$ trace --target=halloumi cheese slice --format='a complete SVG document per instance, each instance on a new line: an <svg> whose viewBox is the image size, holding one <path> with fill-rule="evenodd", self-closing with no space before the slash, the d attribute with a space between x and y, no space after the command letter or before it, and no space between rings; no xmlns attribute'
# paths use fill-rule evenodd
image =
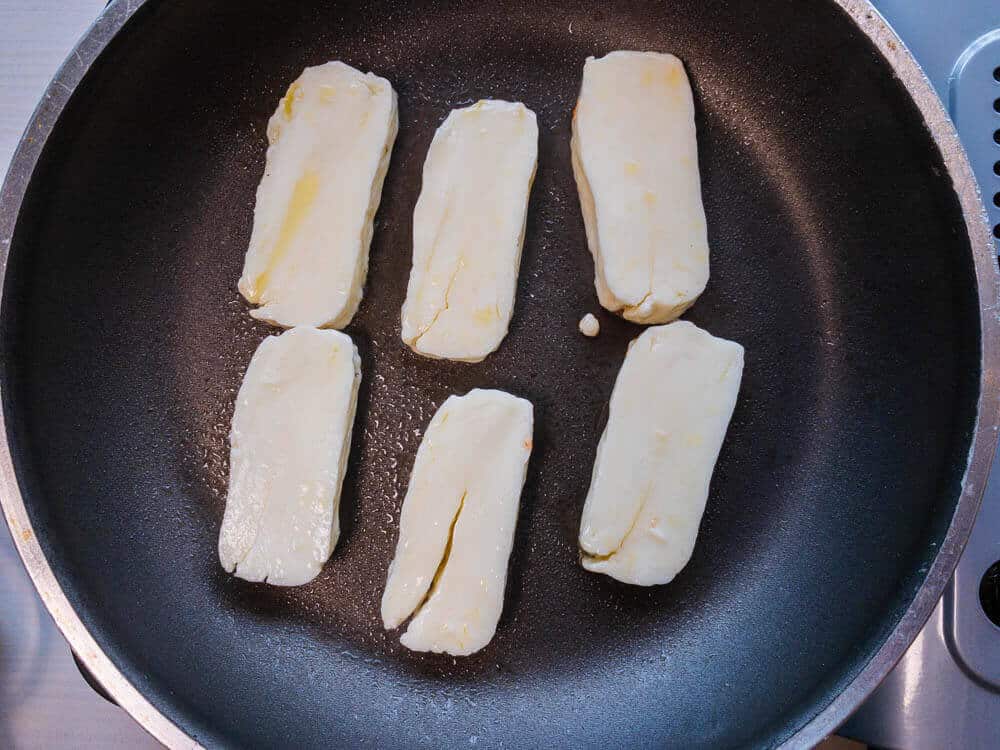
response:
<svg viewBox="0 0 1000 750"><path fill-rule="evenodd" d="M512 547L520 497L532 445L533 407L528 401L497 390L473 390L463 397L449 396L433 417L419 447L401 514L399 537L380 608L385 629L393 629L416 612L400 642L411 650L466 655L482 649L492 638L502 610L509 554Z"/></svg>
<svg viewBox="0 0 1000 750"><path fill-rule="evenodd" d="M683 313L703 291L709 278L709 256L705 217L702 203L692 94L682 62L672 55L649 52L616 51L600 59L588 58L584 67L582 87L573 116L571 145L573 169L579 194L588 243L595 265L595 284L601 305L633 322L645 324L669 322Z"/></svg>
<svg viewBox="0 0 1000 750"><path fill-rule="evenodd" d="M715 337L685 321L648 329L631 343L612 392L608 421L598 446L590 488L583 511L579 540L583 567L635 585L652 585L670 582L691 558L708 494L711 477L736 402L742 374L744 349L739 344Z"/></svg>
<svg viewBox="0 0 1000 750"><path fill-rule="evenodd" d="M481 101L472 106L452 111L434 135L424 166L422 189L415 209L413 263L402 315L402 340L417 353L428 357L477 362L496 349L506 335L513 310L524 234L528 200L536 168L538 132L535 114L520 103Z"/></svg>
<svg viewBox="0 0 1000 750"><path fill-rule="evenodd" d="M247 300L262 307L251 311L251 316L281 326L344 327L351 321L361 300L366 276L373 224L398 127L397 97L388 80L358 71L339 61L305 69L290 87L267 124L268 147L264 175L257 190L253 229L238 289Z"/></svg>
<svg viewBox="0 0 1000 750"><path fill-rule="evenodd" d="M252 358L239 391L231 427L230 473L227 502L219 539L219 555L222 566L242 579L291 586L303 584L314 578L330 555L339 537L339 501L350 445L360 379L360 359L350 336L336 331L302 327L263 340Z"/></svg>

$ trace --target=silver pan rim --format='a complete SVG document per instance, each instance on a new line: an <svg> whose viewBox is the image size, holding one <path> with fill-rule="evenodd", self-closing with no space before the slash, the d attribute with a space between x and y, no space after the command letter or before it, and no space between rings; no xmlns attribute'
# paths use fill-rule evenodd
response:
<svg viewBox="0 0 1000 750"><path fill-rule="evenodd" d="M976 423L961 495L940 550L909 607L873 657L826 707L799 728L781 746L789 748L811 747L836 730L889 673L924 626L953 573L974 524L996 449L1000 407L1000 280L989 226L977 183L951 120L921 68L898 36L868 0L834 0L873 43L910 94L939 150L959 200L973 255L980 305L982 371ZM155 708L102 651L66 598L36 538L20 490L9 445L4 406L0 405L0 502L19 555L43 601L73 651L118 704L160 742L170 748L197 748L201 745ZM50 83L36 109L17 148L0 193L0 302L10 248L22 202L40 155L65 106L93 62L147 0L114 0L84 35Z"/></svg>

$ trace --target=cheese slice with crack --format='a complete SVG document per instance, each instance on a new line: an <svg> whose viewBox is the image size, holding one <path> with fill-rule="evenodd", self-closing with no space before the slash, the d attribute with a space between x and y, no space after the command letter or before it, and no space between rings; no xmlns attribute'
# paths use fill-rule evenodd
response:
<svg viewBox="0 0 1000 750"><path fill-rule="evenodd" d="M290 586L303 584L314 578L330 555L339 537L338 503L350 446L360 378L360 359L351 338L342 332L296 327L279 336L266 337L253 356L240 386L231 427L230 474L226 507L219 539L219 555L222 566L242 579Z"/></svg>
<svg viewBox="0 0 1000 750"><path fill-rule="evenodd" d="M600 59L587 58L580 94L573 114L571 148L573 169L578 189L588 244L595 263L595 284L601 305L633 322L645 324L669 322L683 313L703 291L709 278L709 256L705 217L702 203L692 93L682 62L672 55L649 52L615 51Z"/></svg>
<svg viewBox="0 0 1000 750"><path fill-rule="evenodd" d="M536 168L538 132L535 114L520 103L481 101L472 106L452 111L434 135L424 166L422 188L415 210L413 263L402 315L402 340L417 353L428 357L478 362L497 348L506 335L513 310L524 234L528 200Z"/></svg>
<svg viewBox="0 0 1000 750"><path fill-rule="evenodd" d="M501 391L476 389L461 397L451 395L435 413L420 444L401 513L399 537L381 603L381 615L386 629L392 629L414 615L400 642L411 650L466 655L481 649L492 639L502 610L509 555L512 547L521 493L532 445L533 408L530 402Z"/></svg>
<svg viewBox="0 0 1000 750"><path fill-rule="evenodd" d="M305 69L280 101L267 126L268 148L264 175L257 189L253 228L239 287L246 300L261 307L250 312L253 317L281 326L345 327L352 319L362 298L373 224L398 127L397 96L387 80L336 61Z"/></svg>
<svg viewBox="0 0 1000 750"><path fill-rule="evenodd" d="M690 559L706 503L713 470L735 406L742 376L744 349L739 344L713 336L687 321L650 328L631 343L611 395L608 421L597 450L590 488L583 510L579 540L583 567L631 584L652 585L670 582Z"/></svg>

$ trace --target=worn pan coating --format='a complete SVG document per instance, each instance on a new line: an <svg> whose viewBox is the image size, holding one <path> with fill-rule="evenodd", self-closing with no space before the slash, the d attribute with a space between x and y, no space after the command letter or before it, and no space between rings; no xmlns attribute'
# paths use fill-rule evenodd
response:
<svg viewBox="0 0 1000 750"><path fill-rule="evenodd" d="M994 443L997 344L995 272L970 172L944 113L898 38L859 0L778 0L579 3L543 0L480 3L172 2L114 3L54 81L20 148L3 194L4 280L0 352L6 443L0 454L6 516L40 591L81 658L122 705L171 745L283 747L705 747L806 745L833 729L888 670L927 617L960 552L976 509ZM671 51L686 61L697 100L700 163L712 253L712 281L687 318L746 347L746 372L693 559L673 584L645 590L581 570L574 538L607 400L626 345L641 329L601 312L601 337L588 341L575 330L581 314L598 310L570 162L570 117L585 57L619 48ZM361 350L364 378L341 515L345 533L316 581L294 590L247 584L223 573L215 554L227 472L227 430L241 373L268 327L251 320L236 288L264 154L266 117L300 68L335 58L388 77L399 91L401 125L376 225L365 301L349 330ZM489 647L466 659L412 654L381 628L377 610L419 432L443 398L479 386L499 387L533 400L536 432L500 627ZM415 357L399 340L399 316L410 260L411 219L429 139L449 109L485 96L523 101L539 115L540 149L512 330L500 349L479 366L436 362Z"/></svg>

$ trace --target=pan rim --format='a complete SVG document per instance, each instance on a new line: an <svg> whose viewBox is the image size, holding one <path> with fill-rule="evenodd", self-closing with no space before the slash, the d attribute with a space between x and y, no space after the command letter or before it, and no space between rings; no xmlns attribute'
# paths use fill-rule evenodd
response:
<svg viewBox="0 0 1000 750"><path fill-rule="evenodd" d="M888 674L924 626L952 576L975 521L994 456L1000 419L1000 370L1000 279L986 213L977 183L954 126L924 72L898 36L868 0L833 0L880 52L913 101L941 155L959 201L973 257L980 311L981 371L976 423L961 493L941 548L909 606L879 649L834 699L783 742L782 747L811 747L838 728ZM102 651L64 594L35 535L21 494L8 438L6 409L0 402L0 504L20 556L45 605L74 652L119 705L148 732L169 748L200 747L199 743L155 708ZM83 36L46 89L16 149L0 193L0 300L2 304L8 257L22 203L41 153L65 106L94 61L147 0L114 0Z"/></svg>

